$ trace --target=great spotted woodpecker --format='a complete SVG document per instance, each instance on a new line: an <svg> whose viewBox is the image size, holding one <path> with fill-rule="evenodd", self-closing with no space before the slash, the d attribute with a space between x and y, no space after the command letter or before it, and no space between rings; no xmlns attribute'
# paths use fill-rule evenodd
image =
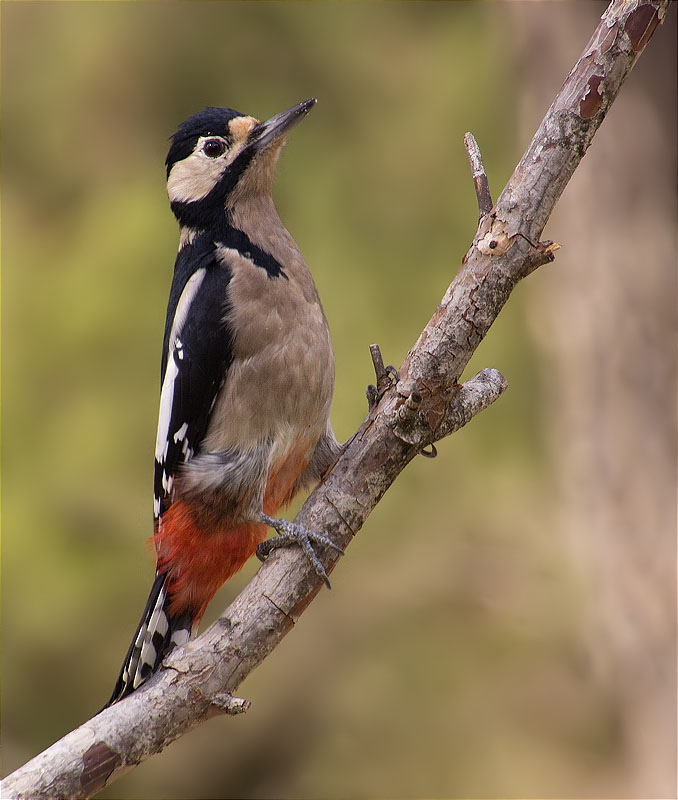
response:
<svg viewBox="0 0 678 800"><path fill-rule="evenodd" d="M154 539L157 557L155 581L108 706L131 693L153 674L172 647L186 642L193 635L214 593L256 552L262 559L275 547L299 542L324 580L328 577L311 544L334 545L324 537L274 516L302 488L317 482L341 451L329 422L334 380L334 356L329 330L316 288L299 249L278 216L271 195L274 169L287 132L310 111L316 101L310 98L262 123L228 108L206 108L178 126L166 160L168 195L181 232L170 293L162 352L160 408L155 455L154 498ZM280 536L264 543L266 526L274 528Z"/></svg>

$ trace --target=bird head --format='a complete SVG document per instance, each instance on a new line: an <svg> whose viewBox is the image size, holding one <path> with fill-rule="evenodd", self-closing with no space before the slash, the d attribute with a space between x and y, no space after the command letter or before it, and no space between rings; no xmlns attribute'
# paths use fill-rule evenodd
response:
<svg viewBox="0 0 678 800"><path fill-rule="evenodd" d="M173 212L181 224L199 228L207 226L240 200L253 195L270 195L275 165L286 135L310 110L316 103L316 99L309 99L263 122L228 108L209 107L197 113L181 124L175 134L166 160L167 174L167 189Z"/></svg>

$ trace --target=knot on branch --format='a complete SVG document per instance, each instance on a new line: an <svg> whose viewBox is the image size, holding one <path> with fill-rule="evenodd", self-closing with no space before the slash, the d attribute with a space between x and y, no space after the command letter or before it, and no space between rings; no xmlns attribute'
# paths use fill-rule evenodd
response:
<svg viewBox="0 0 678 800"><path fill-rule="evenodd" d="M452 396L458 393L461 387L457 384L438 390L432 390L421 381L417 381L417 386L410 389L399 387L398 392L405 398L396 408L394 424L395 433L401 440L407 443L424 447L434 441L436 432L444 417Z"/></svg>
<svg viewBox="0 0 678 800"><path fill-rule="evenodd" d="M494 369L484 369L462 385L456 384L437 392L431 390L424 386L410 389L399 389L405 399L396 407L393 424L395 434L404 442L424 448L452 433L464 426L477 414L496 400L507 389L507 381L500 372Z"/></svg>
<svg viewBox="0 0 678 800"><path fill-rule="evenodd" d="M497 257L504 256L519 238L524 243L521 259L515 263L520 263L519 277L524 278L539 267L555 260L555 252L563 246L550 240L544 241L534 241L519 229L519 221L508 222L498 216L496 211L480 220L473 246L484 256ZM468 260L468 252L464 260Z"/></svg>
<svg viewBox="0 0 678 800"><path fill-rule="evenodd" d="M501 256L505 254L513 243L514 239L510 237L506 230L507 224L502 220L493 215L490 229L477 241L476 246L479 251L484 255L497 256Z"/></svg>
<svg viewBox="0 0 678 800"><path fill-rule="evenodd" d="M407 397L405 401L398 409L397 414L398 420L401 426L407 427L415 417L423 398L416 390L413 390Z"/></svg>

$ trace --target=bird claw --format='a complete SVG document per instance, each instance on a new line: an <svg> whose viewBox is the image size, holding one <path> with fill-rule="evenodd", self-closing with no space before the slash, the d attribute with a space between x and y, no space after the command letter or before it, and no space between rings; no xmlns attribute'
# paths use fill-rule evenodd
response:
<svg viewBox="0 0 678 800"><path fill-rule="evenodd" d="M386 374L391 377L392 385L396 385L399 380L399 374L396 368L392 365L386 365L385 370Z"/></svg>
<svg viewBox="0 0 678 800"><path fill-rule="evenodd" d="M275 530L278 535L274 538L268 539L258 545L256 551L257 558L263 562L273 550L295 544L299 545L314 568L315 572L322 578L328 588L332 588L324 566L313 548L313 544L329 547L343 555L344 551L327 537L317 533L299 524L282 519L276 519L262 514L261 519L264 523Z"/></svg>
<svg viewBox="0 0 678 800"><path fill-rule="evenodd" d="M398 383L399 377L397 370L392 365L384 366L383 359L379 345L371 344L370 350L376 377L376 386L370 384L367 388L367 395L369 411L373 410L387 391Z"/></svg>
<svg viewBox="0 0 678 800"><path fill-rule="evenodd" d="M366 394L368 402L368 411L371 411L379 402L387 390L398 384L399 376L398 372L394 366L389 365L383 368L383 372L378 374L378 386L368 385L366 390Z"/></svg>
<svg viewBox="0 0 678 800"><path fill-rule="evenodd" d="M380 399L380 395L375 385L369 384L366 389L366 393L368 404L368 411L372 411L372 410L378 403Z"/></svg>

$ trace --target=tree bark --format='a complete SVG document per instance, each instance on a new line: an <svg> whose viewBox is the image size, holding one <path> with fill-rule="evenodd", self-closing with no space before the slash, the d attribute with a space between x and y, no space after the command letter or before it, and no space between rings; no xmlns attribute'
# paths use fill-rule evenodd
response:
<svg viewBox="0 0 678 800"><path fill-rule="evenodd" d="M586 48L571 71L495 206L487 214L483 195L478 231L457 275L399 371L399 381L389 381L379 367L373 408L324 483L308 499L295 520L324 534L345 549L402 469L419 453L436 454L424 449L461 427L502 393L506 383L496 370L484 370L462 386L458 382L465 367L518 282L542 264L552 261L558 246L538 240L558 198L587 149L629 71L666 13L669 0L615 0L607 9ZM243 679L275 648L323 585L298 548L276 551L218 621L203 634L167 657L164 669L130 697L95 716L5 779L1 795L6 798L75 798L88 797L207 718L222 713L238 713L247 709L248 703L232 696ZM331 551L319 553L329 572L339 556ZM473 164L474 181L480 174Z"/></svg>

